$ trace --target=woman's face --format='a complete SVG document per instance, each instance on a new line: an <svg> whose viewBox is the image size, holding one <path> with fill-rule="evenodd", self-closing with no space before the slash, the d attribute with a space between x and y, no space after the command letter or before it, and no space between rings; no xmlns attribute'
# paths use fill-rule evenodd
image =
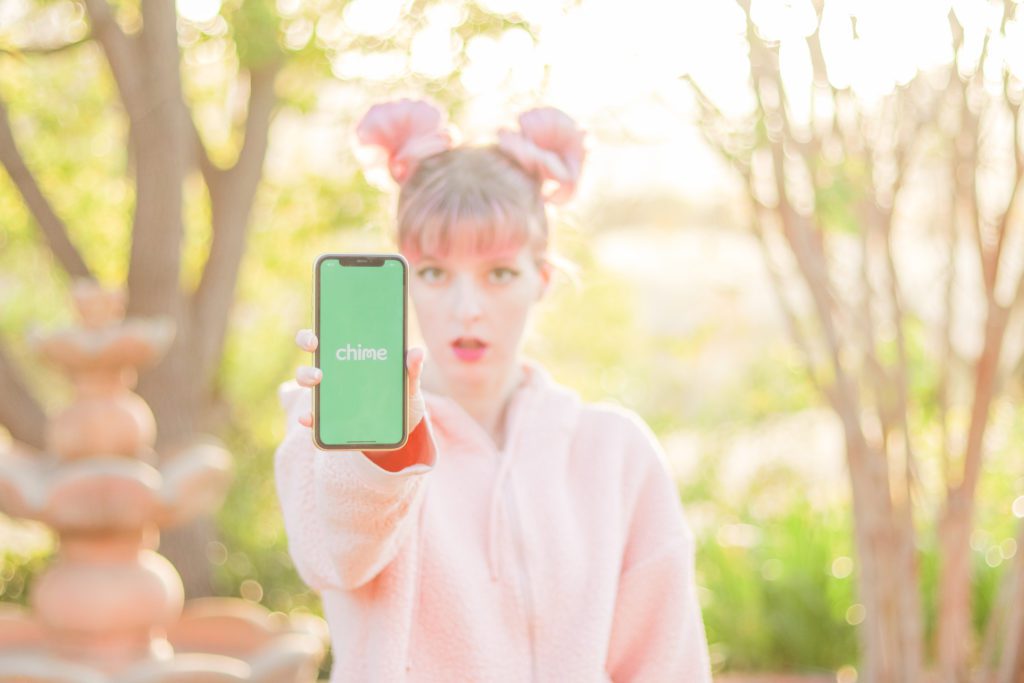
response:
<svg viewBox="0 0 1024 683"><path fill-rule="evenodd" d="M423 337L431 358L450 383L475 382L499 379L517 360L520 344L532 306L542 297L550 280L551 268L547 261L537 264L529 246L524 245L509 251L445 256L425 254L410 260L410 293Z"/></svg>

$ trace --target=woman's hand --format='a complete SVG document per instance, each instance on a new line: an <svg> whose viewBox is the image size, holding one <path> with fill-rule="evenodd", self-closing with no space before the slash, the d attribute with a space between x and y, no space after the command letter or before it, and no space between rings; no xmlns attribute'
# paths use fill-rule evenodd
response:
<svg viewBox="0 0 1024 683"><path fill-rule="evenodd" d="M408 399L409 433L413 431L425 414L425 403L420 390L420 377L424 360L424 350L419 347L414 347L407 350L405 362L408 370ZM319 368L304 365L298 367L296 371L296 380L299 385L306 387L314 387L322 380L322 372ZM317 348L318 339L312 330L306 328L298 330L295 340L297 345L305 351L312 352ZM299 416L298 421L306 427L312 427L313 416L311 411Z"/></svg>

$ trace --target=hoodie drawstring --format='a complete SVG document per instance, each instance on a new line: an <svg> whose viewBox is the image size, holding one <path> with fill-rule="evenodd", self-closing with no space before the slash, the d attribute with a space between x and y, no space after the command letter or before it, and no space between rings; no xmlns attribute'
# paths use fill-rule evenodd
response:
<svg viewBox="0 0 1024 683"><path fill-rule="evenodd" d="M500 578L499 546L498 541L499 535L498 528L501 506L502 485L509 472L513 455L518 447L519 435L522 430L519 425L522 421L522 417L532 396L532 390L536 387L531 382L518 397L517 403L510 408L514 411L509 416L506 445L499 463L499 468L492 488L488 532L488 560L492 582ZM536 376L528 379L536 381Z"/></svg>
<svg viewBox="0 0 1024 683"><path fill-rule="evenodd" d="M492 488L488 537L488 554L491 577L495 582L499 579L499 563L498 554L499 546L497 542L498 534L498 522L501 509L500 500L502 483L509 470L513 448L507 447L499 465L499 470Z"/></svg>
<svg viewBox="0 0 1024 683"><path fill-rule="evenodd" d="M551 380L545 369L531 361L526 364L528 374L525 383L514 400L514 404L510 406L506 445L501 454L498 470L492 487L487 532L487 558L491 579L496 582L500 577L499 542L498 544L502 488L505 479L510 472L513 455L519 447L521 437L523 417L541 387L551 385ZM452 411L452 416L458 415L458 419L471 419L453 400L445 398L438 405Z"/></svg>

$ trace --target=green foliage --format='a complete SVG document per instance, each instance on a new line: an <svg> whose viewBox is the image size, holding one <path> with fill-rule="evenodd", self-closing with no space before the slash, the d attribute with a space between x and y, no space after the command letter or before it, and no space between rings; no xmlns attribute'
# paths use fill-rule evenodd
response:
<svg viewBox="0 0 1024 683"><path fill-rule="evenodd" d="M125 281L133 195L130 179L125 177L126 151L122 142L127 129L122 114L112 101L114 87L97 45L86 45L43 59L17 60L17 68L11 68L12 59L0 54L0 91L6 104L14 133L26 162L59 215L65 219L70 238L102 283L112 284ZM67 293L67 276L57 264L36 223L7 174L0 169L0 295L0 335L29 386L40 388L36 397L46 407L62 405L71 389L51 368L37 361L30 353L23 335L34 326L49 327L69 321L74 317Z"/></svg>
<svg viewBox="0 0 1024 683"><path fill-rule="evenodd" d="M794 413L820 405L822 400L814 386L810 381L797 353L790 345L770 345L765 348L738 379L706 399L692 421L693 425L704 430L730 431L757 424L780 414Z"/></svg>
<svg viewBox="0 0 1024 683"><path fill-rule="evenodd" d="M57 212L66 221L71 241L80 247L83 257L105 282L123 281L126 276L126 260L130 243L126 239L129 230L133 193L131 182L124 174L128 158L123 141L127 131L125 120L112 100L114 87L98 47L90 44L44 59L23 60L18 68L7 68L11 61L0 54L0 89L10 113L11 124L26 162ZM13 246L40 243L37 226L5 172L0 177L0 206L5 220L0 232Z"/></svg>
<svg viewBox="0 0 1024 683"><path fill-rule="evenodd" d="M926 347L928 335L932 333L917 317L908 314L905 319L903 330L907 361L908 405L912 420L916 426L911 426L915 431L927 429L929 425L935 425L939 417L940 400L939 395L941 384L948 368L944 368L937 358L930 356ZM898 362L897 340L893 339L881 345L879 358L890 367L895 368Z"/></svg>
<svg viewBox="0 0 1024 683"><path fill-rule="evenodd" d="M280 18L277 13L274 0L237 0L229 6L225 6L222 10L223 15L228 19L238 56L239 64L245 69L258 69L281 62L284 52L280 44Z"/></svg>
<svg viewBox="0 0 1024 683"><path fill-rule="evenodd" d="M34 580L45 568L52 557L55 539L54 535L39 524L13 520L0 513L0 536L4 541L0 546L0 602L6 602L28 607L31 587Z"/></svg>
<svg viewBox="0 0 1024 683"><path fill-rule="evenodd" d="M815 214L825 230L856 235L861 229L861 218L858 214L859 205L864 199L865 176L866 172L859 160L847 159L841 163L828 169L829 180L823 183L819 181L814 194Z"/></svg>
<svg viewBox="0 0 1024 683"><path fill-rule="evenodd" d="M558 369L559 379L578 389L584 397L593 400L601 398L624 399L629 390L628 379L616 381L609 374L629 376L643 360L644 351L650 349L650 341L634 334L636 324L630 304L635 295L632 284L620 277L597 268L592 255L582 243L574 243L562 248L563 255L571 259L581 270L582 288L578 291L565 281L551 290L533 329L534 333L527 338L526 353Z"/></svg>
<svg viewBox="0 0 1024 683"><path fill-rule="evenodd" d="M828 528L819 517L809 526L812 516L805 503L794 502L791 510L761 528L768 538L754 548L724 546L713 539L705 539L699 546L705 594L711 597L703 612L711 646L721 668L730 670L834 671L841 666L856 663L856 630L845 619L845 611L855 602L852 578L838 579L829 574L829 568L836 559L835 548L847 541L843 534L842 511L834 512Z"/></svg>
<svg viewBox="0 0 1024 683"><path fill-rule="evenodd" d="M739 500L722 495L718 469L721 454L705 453L695 478L682 487L681 494L690 517L699 521L698 530L697 569L704 619L715 670L750 670L828 672L857 662L856 630L846 620L847 611L855 602L854 573L833 575L833 568L852 557L849 507L841 501L824 509L815 508L794 486L800 477L784 469L763 469Z"/></svg>

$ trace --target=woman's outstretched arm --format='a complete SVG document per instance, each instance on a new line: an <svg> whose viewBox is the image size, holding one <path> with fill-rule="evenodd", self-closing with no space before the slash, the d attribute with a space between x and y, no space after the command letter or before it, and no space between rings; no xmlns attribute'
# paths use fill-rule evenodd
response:
<svg viewBox="0 0 1024 683"><path fill-rule="evenodd" d="M403 448L390 451L321 451L312 441L312 392L323 377L318 367L299 366L295 380L284 382L278 388L279 400L287 416L285 436L275 454L275 481L292 559L303 581L319 592L328 587L354 589L370 581L394 558L412 526L422 498L425 474L433 468L438 453L419 384L424 356L422 348L415 347L406 351L410 434ZM314 352L319 342L312 329L300 329L294 341L303 351Z"/></svg>
<svg viewBox="0 0 1024 683"><path fill-rule="evenodd" d="M415 523L428 473L433 469L438 454L429 417L425 415L414 427L403 449L373 455L386 458L385 468L360 451L322 451L313 445L311 428L300 423L298 418L311 407L312 390L291 380L280 384L278 391L280 401L287 414L287 432L275 453L275 482L291 556L297 571L305 583L318 592L326 588L352 590L369 582L393 559Z"/></svg>

